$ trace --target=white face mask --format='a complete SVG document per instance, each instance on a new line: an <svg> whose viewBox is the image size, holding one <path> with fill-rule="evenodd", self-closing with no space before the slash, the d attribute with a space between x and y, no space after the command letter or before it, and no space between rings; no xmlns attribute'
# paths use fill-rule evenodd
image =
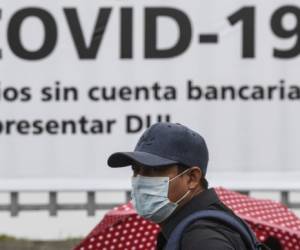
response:
<svg viewBox="0 0 300 250"><path fill-rule="evenodd" d="M149 177L138 175L136 177L132 177L132 198L133 204L136 210L139 215L156 223L160 223L169 217L174 211L177 207L180 202L190 193L190 190L185 193L178 201L174 202L170 201L168 197L169 183L178 177L186 173L189 169L188 169L173 178L169 181L169 177Z"/></svg>

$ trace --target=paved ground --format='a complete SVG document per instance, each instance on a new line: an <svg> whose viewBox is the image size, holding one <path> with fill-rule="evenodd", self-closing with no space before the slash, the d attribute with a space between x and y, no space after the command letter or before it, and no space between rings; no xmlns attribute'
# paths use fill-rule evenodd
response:
<svg viewBox="0 0 300 250"><path fill-rule="evenodd" d="M7 239L3 239L5 240L0 240L0 249L3 250L71 250L78 244L80 240L76 240L56 241L31 241L21 240Z"/></svg>

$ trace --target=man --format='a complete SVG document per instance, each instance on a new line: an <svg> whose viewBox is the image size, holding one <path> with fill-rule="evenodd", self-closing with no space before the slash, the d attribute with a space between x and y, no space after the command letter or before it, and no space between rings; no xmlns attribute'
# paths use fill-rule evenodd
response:
<svg viewBox="0 0 300 250"><path fill-rule="evenodd" d="M122 167L131 165L133 170L132 185L132 193L133 203L137 213L147 219L159 224L162 232L158 235L157 250L164 249L171 233L182 220L196 211L207 210L218 210L226 212L241 221L233 212L220 201L213 189L208 189L208 184L205 178L208 161L208 150L204 139L196 132L180 124L166 123L156 123L146 130L136 145L134 152L121 152L112 154L108 160L109 167ZM223 223L214 220L200 219L188 226L181 237L180 249L185 250L229 250L236 249L240 250L247 249L239 233Z"/></svg>

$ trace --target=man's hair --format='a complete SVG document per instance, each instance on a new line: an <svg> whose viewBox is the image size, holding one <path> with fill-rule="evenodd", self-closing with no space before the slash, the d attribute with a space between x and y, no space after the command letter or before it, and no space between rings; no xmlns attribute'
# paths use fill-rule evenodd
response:
<svg viewBox="0 0 300 250"><path fill-rule="evenodd" d="M209 185L208 182L203 174L201 176L200 182L200 186L205 190L207 190ZM178 172L180 173L190 168L191 167L181 164L177 164L178 168Z"/></svg>

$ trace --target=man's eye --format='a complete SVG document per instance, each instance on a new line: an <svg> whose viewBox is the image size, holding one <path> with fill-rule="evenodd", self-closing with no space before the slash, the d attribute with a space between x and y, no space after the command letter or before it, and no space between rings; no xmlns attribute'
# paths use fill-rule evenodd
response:
<svg viewBox="0 0 300 250"><path fill-rule="evenodd" d="M138 167L134 166L132 166L132 170L134 173L138 172Z"/></svg>

